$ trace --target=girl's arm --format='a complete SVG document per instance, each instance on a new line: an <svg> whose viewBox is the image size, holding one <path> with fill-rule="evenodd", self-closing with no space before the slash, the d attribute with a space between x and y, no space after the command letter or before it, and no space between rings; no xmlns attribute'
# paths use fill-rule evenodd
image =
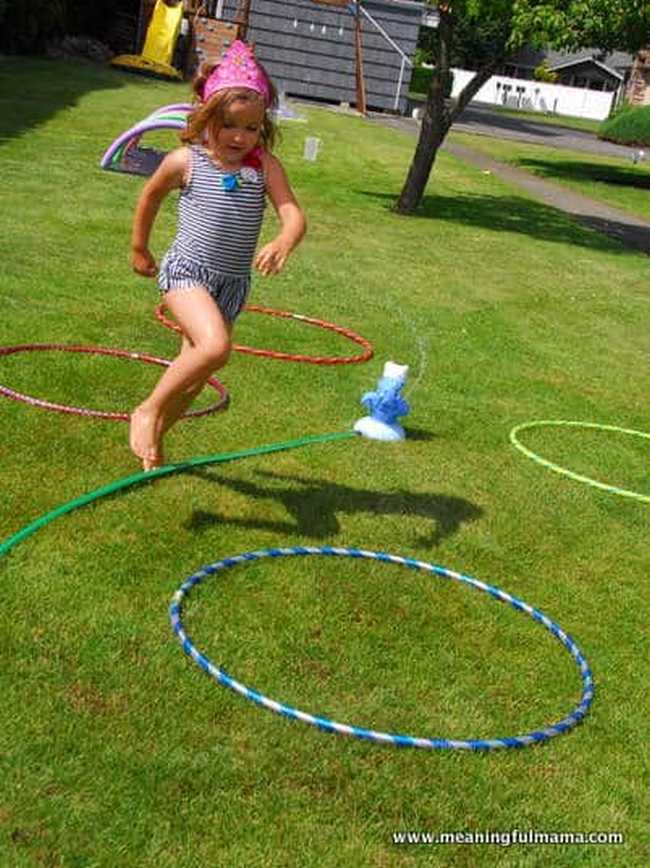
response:
<svg viewBox="0 0 650 868"><path fill-rule="evenodd" d="M134 270L141 275L152 277L157 273L156 262L149 249L149 237L156 217L163 199L173 189L183 186L189 165L187 148L180 148L166 155L156 171L143 188L137 203L133 221L131 262Z"/></svg>
<svg viewBox="0 0 650 868"><path fill-rule="evenodd" d="M278 215L281 225L281 229L278 235L261 249L255 259L255 265L265 276L280 273L289 255L301 240L306 231L306 220L303 212L297 202L283 168L279 161L269 154L264 157L267 193Z"/></svg>

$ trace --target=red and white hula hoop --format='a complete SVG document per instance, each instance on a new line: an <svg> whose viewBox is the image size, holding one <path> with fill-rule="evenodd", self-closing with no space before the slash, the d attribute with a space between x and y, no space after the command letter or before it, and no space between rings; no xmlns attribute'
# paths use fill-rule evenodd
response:
<svg viewBox="0 0 650 868"><path fill-rule="evenodd" d="M257 356L295 362L301 362L320 365L334 365L358 363L367 361L373 357L374 351L372 344L367 340L350 329L339 326L329 322L300 314L256 305L245 305L245 312L259 313L282 318L295 320L330 331L340 335L364 348L362 353L352 356L316 356L305 354L295 354L237 344L232 345L234 351ZM162 303L155 308L155 316L164 326L177 332L181 331L178 325L173 321L165 316L166 306Z"/></svg>
<svg viewBox="0 0 650 868"><path fill-rule="evenodd" d="M0 347L0 357L22 352L43 351L53 351L73 352L116 357L134 360L166 367L170 365L170 361L141 353L111 348L50 343L43 344L25 344L13 346ZM94 410L61 404L37 398L18 392L0 384L0 394L11 399L49 410L66 413L119 421L129 421L130 413ZM194 418L204 416L226 408L229 401L229 394L224 385L214 378L210 378L206 383L218 393L220 399L207 407L185 413L182 418Z"/></svg>

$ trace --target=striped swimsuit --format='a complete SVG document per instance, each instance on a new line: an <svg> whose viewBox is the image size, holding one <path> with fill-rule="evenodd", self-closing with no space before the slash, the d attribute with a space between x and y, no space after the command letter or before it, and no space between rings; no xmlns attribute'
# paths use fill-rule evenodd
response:
<svg viewBox="0 0 650 868"><path fill-rule="evenodd" d="M244 306L250 287L252 262L261 228L265 204L265 181L262 169L244 166L235 174L224 173L201 146L189 146L190 166L189 181L181 191L178 210L178 224L176 237L161 263L158 278L162 292L201 286L209 292L227 320L232 322Z"/></svg>

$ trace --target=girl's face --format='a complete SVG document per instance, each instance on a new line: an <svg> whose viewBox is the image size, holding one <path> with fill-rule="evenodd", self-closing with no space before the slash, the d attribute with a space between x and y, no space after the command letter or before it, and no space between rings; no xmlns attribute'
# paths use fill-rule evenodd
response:
<svg viewBox="0 0 650 868"><path fill-rule="evenodd" d="M243 160L257 145L260 139L265 108L261 101L249 102L245 100L236 100L225 110L223 126L218 130L212 147L220 161L227 165L239 165Z"/></svg>

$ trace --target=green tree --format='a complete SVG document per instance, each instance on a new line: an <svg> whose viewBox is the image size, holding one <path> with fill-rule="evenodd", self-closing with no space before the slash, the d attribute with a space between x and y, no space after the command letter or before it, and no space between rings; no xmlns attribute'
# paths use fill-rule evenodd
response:
<svg viewBox="0 0 650 868"><path fill-rule="evenodd" d="M618 49L634 53L650 42L650 0L448 0L444 2L429 1L429 5L438 9L439 21L432 50L436 65L427 96L419 137L411 164L402 190L393 208L399 214L411 214L420 203L439 149L453 124L476 94L507 58L526 44L569 50L590 47L606 50ZM449 103L445 100L444 91L462 33L489 34L489 50L476 51L475 74L457 97Z"/></svg>
<svg viewBox="0 0 650 868"><path fill-rule="evenodd" d="M450 62L452 66L470 70L476 69L491 58L495 53L503 50L503 46L508 37L507 23L497 19L487 19L468 16L461 18L456 17L449 47ZM436 64L438 55L438 34L436 29L429 27L421 27L416 48L426 56L426 62Z"/></svg>

